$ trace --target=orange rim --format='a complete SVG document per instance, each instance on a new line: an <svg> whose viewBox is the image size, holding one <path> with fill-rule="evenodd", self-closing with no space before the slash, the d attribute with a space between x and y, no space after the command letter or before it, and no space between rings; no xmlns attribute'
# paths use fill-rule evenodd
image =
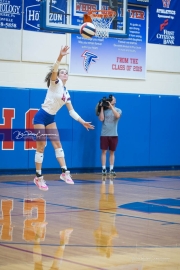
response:
<svg viewBox="0 0 180 270"><path fill-rule="evenodd" d="M93 18L93 17L106 18L112 17L116 16L116 12L112 10L91 10L90 12L89 10L87 14ZM102 13L97 13L97 12L101 12Z"/></svg>

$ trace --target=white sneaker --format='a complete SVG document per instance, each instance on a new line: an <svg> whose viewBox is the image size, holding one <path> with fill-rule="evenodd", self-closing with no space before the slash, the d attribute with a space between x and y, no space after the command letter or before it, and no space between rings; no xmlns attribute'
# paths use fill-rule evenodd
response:
<svg viewBox="0 0 180 270"><path fill-rule="evenodd" d="M71 171L66 171L66 172L61 174L60 177L60 179L64 181L68 184L74 184L74 182L71 177L70 172Z"/></svg>
<svg viewBox="0 0 180 270"><path fill-rule="evenodd" d="M46 182L43 178L43 176L39 177L36 176L34 179L34 182L40 190L47 191L48 189L48 185L47 187Z"/></svg>

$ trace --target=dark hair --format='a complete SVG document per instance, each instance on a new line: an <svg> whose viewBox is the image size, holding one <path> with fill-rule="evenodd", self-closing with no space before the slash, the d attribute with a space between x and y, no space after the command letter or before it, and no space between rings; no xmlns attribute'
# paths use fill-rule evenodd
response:
<svg viewBox="0 0 180 270"><path fill-rule="evenodd" d="M45 78L44 82L47 82L47 86L48 88L50 84L50 80L52 73L52 68L47 74Z"/></svg>
<svg viewBox="0 0 180 270"><path fill-rule="evenodd" d="M45 78L44 82L47 82L47 87L51 86L50 85L50 79L53 72L53 68L52 66L49 72L48 72ZM58 70L57 75L58 77L61 70L66 70L67 72L67 69L63 68L59 69Z"/></svg>

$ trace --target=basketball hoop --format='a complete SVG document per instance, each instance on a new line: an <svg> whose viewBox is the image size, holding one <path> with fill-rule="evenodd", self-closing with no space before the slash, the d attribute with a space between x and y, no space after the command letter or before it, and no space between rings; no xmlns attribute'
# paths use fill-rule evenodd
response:
<svg viewBox="0 0 180 270"><path fill-rule="evenodd" d="M88 12L84 18L85 22L87 19L89 22L89 18L90 18L92 22L95 26L96 28L96 32L95 36L105 38L109 37L109 30L111 23L116 16L116 12L112 10L90 10L92 11L88 11Z"/></svg>

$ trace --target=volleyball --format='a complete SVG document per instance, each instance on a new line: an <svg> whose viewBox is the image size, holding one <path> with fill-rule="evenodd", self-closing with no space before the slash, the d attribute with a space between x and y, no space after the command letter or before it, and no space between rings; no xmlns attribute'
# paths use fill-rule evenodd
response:
<svg viewBox="0 0 180 270"><path fill-rule="evenodd" d="M83 24L82 24L80 28L80 33L82 36L83 37L89 39L87 38L91 38L95 35L96 31L95 27L92 23L88 22L87 22Z"/></svg>

